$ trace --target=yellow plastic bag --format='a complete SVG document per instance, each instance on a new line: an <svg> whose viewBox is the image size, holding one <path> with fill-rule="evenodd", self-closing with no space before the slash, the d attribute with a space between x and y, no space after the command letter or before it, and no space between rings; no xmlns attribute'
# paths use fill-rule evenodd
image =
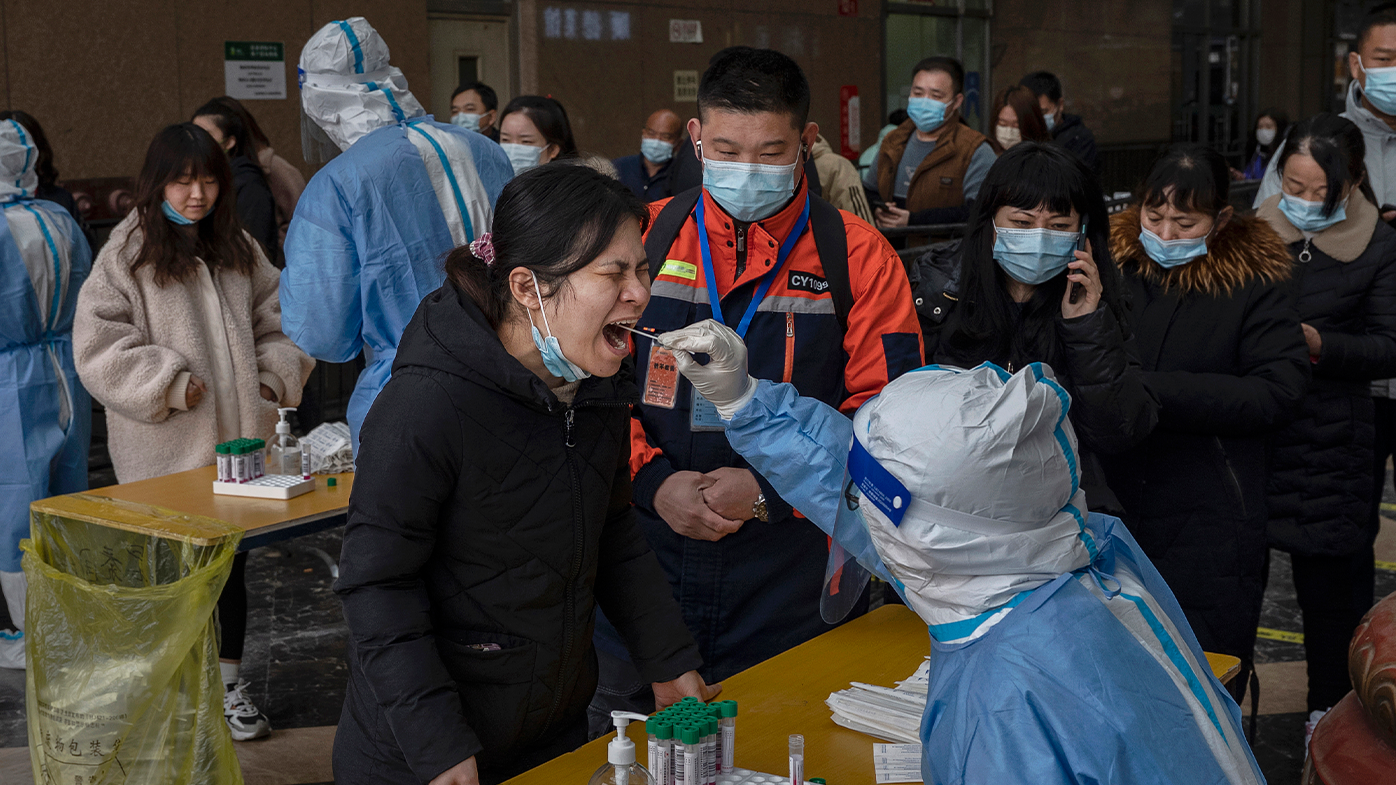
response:
<svg viewBox="0 0 1396 785"><path fill-rule="evenodd" d="M183 785L187 783L242 784L242 777L222 711L223 688L218 674L216 602L228 577L242 531L224 522L97 496L75 495L35 502L31 507L31 538L20 542L28 588L26 610L28 730L34 782L67 785Z"/></svg>

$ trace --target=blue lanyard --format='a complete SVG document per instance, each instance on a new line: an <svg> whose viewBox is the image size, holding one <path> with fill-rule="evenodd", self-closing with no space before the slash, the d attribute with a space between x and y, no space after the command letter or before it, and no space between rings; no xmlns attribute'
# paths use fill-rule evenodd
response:
<svg viewBox="0 0 1396 785"><path fill-rule="evenodd" d="M791 251L808 224L810 204L808 194L802 212L780 247L776 264L760 281L749 305L735 330L744 339L755 314ZM726 325L717 288L705 220L704 200L701 193L694 209L699 232L700 247L712 318L721 324Z"/></svg>

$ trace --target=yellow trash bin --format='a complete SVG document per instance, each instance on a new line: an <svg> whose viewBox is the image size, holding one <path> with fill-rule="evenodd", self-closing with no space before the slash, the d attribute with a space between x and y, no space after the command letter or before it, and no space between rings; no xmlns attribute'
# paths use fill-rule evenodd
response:
<svg viewBox="0 0 1396 785"><path fill-rule="evenodd" d="M28 588L26 608L27 718L34 782L70 785L172 785L190 783L241 784L242 777L222 711L223 688L218 674L216 604L230 571L242 530L224 522L116 499L78 494L39 501L31 505L31 538L20 542Z"/></svg>

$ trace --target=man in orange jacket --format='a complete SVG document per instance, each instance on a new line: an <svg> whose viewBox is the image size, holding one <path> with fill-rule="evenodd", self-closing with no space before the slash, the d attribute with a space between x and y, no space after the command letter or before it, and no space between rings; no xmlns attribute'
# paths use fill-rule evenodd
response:
<svg viewBox="0 0 1396 785"><path fill-rule="evenodd" d="M650 205L652 219L646 241L653 281L650 303L638 326L659 334L710 318L722 320L745 336L752 376L793 383L800 392L850 413L898 375L922 365L921 335L903 264L885 239L866 222L810 194L802 173L819 130L808 118L810 87L796 62L776 51L735 47L715 55L698 88L698 116L687 129L703 167L703 187ZM819 604L827 558L827 537L788 506L763 478L730 449L715 410L672 370L671 358L647 340L634 347L642 403L633 410L631 464L637 520L668 574L688 625L700 645L710 683L737 672L831 629L820 617ZM600 619L596 636L602 677L592 717L622 706L649 712L654 705L609 624Z"/></svg>

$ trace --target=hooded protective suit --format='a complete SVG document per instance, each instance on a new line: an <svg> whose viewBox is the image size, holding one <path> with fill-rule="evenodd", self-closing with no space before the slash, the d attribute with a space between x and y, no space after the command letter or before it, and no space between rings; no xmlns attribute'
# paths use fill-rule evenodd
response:
<svg viewBox="0 0 1396 785"><path fill-rule="evenodd" d="M448 252L490 230L495 200L513 173L504 151L484 136L433 120L409 91L401 70L390 66L388 46L364 18L329 23L310 38L302 52L299 66L306 159L333 158L308 182L288 229L280 291L283 331L308 354L328 362L348 362L364 350L369 365L360 377L347 410L356 451L359 429L371 403L389 376L400 335L423 297L443 284L442 260Z"/></svg>
<svg viewBox="0 0 1396 785"><path fill-rule="evenodd" d="M23 622L23 585L18 544L29 533L29 504L34 500L87 489L87 457L91 428L91 399L80 383L74 364L71 335L77 294L91 267L91 250L76 221L59 204L35 199L37 151L28 132L13 120L0 121L0 197L5 219L0 225L0 439L8 446L9 456L0 462L0 576L11 615L21 630Z"/></svg>
<svg viewBox="0 0 1396 785"><path fill-rule="evenodd" d="M852 421L818 401L798 396L791 385L759 381L752 397L726 424L729 441L793 505L895 586L929 626L933 651L928 702L921 727L926 783L1263 783L1240 727L1240 710L1214 678L1174 597L1117 518L1083 513L1074 434L1066 418L1070 400L1045 366L1035 365L1013 375L987 363L969 372L931 366L901 377L860 408ZM845 487L856 501L860 532L851 532L847 523Z"/></svg>

